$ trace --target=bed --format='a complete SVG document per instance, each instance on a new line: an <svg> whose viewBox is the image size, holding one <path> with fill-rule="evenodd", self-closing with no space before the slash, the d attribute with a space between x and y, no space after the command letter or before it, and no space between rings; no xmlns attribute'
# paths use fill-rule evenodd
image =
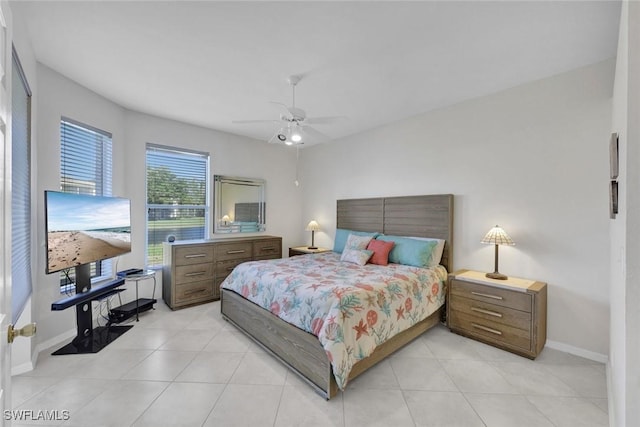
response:
<svg viewBox="0 0 640 427"><path fill-rule="evenodd" d="M241 285L234 288L225 282L221 291L221 309L223 317L284 363L328 400L332 397L351 380L375 364L417 337L441 320L443 309L430 304L431 310L426 318L415 318L410 322L411 326L398 326L399 333L385 334L383 343L374 332L378 314L371 314L369 309L353 310L353 324L348 324L346 330L353 331L365 343L367 339L376 341L374 352L360 354L353 363L342 359L336 360L333 350L328 351L319 340L320 330L330 323L324 322L314 323L313 315L305 318L306 328L315 334L293 325L274 314L283 311L279 306L266 309L251 301L252 290L259 286L269 289L272 285L266 278L264 284L255 279L256 275L295 284L293 293L313 287L313 278L303 271L319 271L316 263L323 262L335 267L337 256L332 253L298 257L294 260L282 260L248 263L227 279ZM341 200L337 200L337 228L358 231L378 232L388 235L438 238L446 241L439 267L433 268L441 284L445 283L446 271L451 271L452 249L453 195L428 195L418 196ZM406 276L427 274L418 268L391 264L387 267L369 268L379 274ZM407 306L400 305L392 315L406 320L404 314L414 314L419 306L402 298ZM444 300L444 286L434 287L432 295L428 289L424 292L425 300ZM288 269L292 271L299 266L302 272L283 278ZM350 348L346 353L361 352L363 347ZM319 274L316 279L320 282L326 278ZM299 294L298 302L307 298ZM419 292L414 283L413 293ZM406 285L407 291L411 290L412 285ZM359 273L354 265L355 275Z"/></svg>

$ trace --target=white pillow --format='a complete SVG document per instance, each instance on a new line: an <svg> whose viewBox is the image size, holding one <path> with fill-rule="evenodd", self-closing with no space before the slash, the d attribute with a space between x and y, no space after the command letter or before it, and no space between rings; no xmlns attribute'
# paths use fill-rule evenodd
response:
<svg viewBox="0 0 640 427"><path fill-rule="evenodd" d="M431 267L438 265L440 263L444 249L445 241L444 239L437 239L433 238L417 237L411 236L407 238L418 240L429 241L437 241L436 245L433 250L432 256L428 266Z"/></svg>
<svg viewBox="0 0 640 427"><path fill-rule="evenodd" d="M373 237L371 236L362 236L353 234L349 234L346 242L344 248L347 249L355 249L362 250L366 249Z"/></svg>
<svg viewBox="0 0 640 427"><path fill-rule="evenodd" d="M368 250L364 249L357 249L349 248L345 246L345 250L342 253L341 257L341 261L343 261L357 264L362 266L366 264L373 254L373 251Z"/></svg>

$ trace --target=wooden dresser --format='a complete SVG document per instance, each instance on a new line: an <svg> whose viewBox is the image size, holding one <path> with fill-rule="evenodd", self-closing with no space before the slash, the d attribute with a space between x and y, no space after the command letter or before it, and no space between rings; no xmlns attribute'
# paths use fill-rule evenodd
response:
<svg viewBox="0 0 640 427"><path fill-rule="evenodd" d="M461 270L449 275L447 294L447 320L449 328L454 332L495 346L532 359L540 353L546 341L547 289L546 283L530 280L510 277L506 280L498 280L487 278L484 273L467 270Z"/></svg>
<svg viewBox="0 0 640 427"><path fill-rule="evenodd" d="M237 265L243 262L267 259L276 259L282 257L282 238L273 236L253 236L255 237L223 238L204 240L179 241L163 244L163 299L170 308L176 309L215 300L220 298L220 284Z"/></svg>

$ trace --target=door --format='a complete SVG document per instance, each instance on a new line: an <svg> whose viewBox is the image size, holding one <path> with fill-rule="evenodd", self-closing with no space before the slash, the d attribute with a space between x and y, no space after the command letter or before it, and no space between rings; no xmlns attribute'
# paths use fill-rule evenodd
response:
<svg viewBox="0 0 640 427"><path fill-rule="evenodd" d="M7 1L1 1L0 6L0 426L10 425L10 421L5 420L5 409L11 409L11 372L10 349L8 342L8 330L11 319L11 220L11 137L10 117L11 104L10 100L11 90L11 58L12 46L9 23L10 15L9 7Z"/></svg>

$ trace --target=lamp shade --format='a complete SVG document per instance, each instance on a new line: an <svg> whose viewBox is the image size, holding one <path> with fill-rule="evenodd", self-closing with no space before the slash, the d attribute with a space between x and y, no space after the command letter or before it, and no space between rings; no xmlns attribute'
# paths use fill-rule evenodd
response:
<svg viewBox="0 0 640 427"><path fill-rule="evenodd" d="M501 245L515 245L515 244L508 234L500 227L497 225L489 231L481 241L481 243L486 244L491 244L495 245L495 265L494 272L486 274L486 277L499 280L505 280L508 278L506 275L499 273L498 268L498 246Z"/></svg>
<svg viewBox="0 0 640 427"><path fill-rule="evenodd" d="M311 220L306 227L305 231L319 231L320 229L320 227L318 223L314 220Z"/></svg>
<svg viewBox="0 0 640 427"><path fill-rule="evenodd" d="M505 231L497 225L491 229L485 236L480 243L486 244L503 245L515 245L515 243Z"/></svg>
<svg viewBox="0 0 640 427"><path fill-rule="evenodd" d="M230 220L230 219L229 215L224 215L221 220L225 222L229 222Z"/></svg>

